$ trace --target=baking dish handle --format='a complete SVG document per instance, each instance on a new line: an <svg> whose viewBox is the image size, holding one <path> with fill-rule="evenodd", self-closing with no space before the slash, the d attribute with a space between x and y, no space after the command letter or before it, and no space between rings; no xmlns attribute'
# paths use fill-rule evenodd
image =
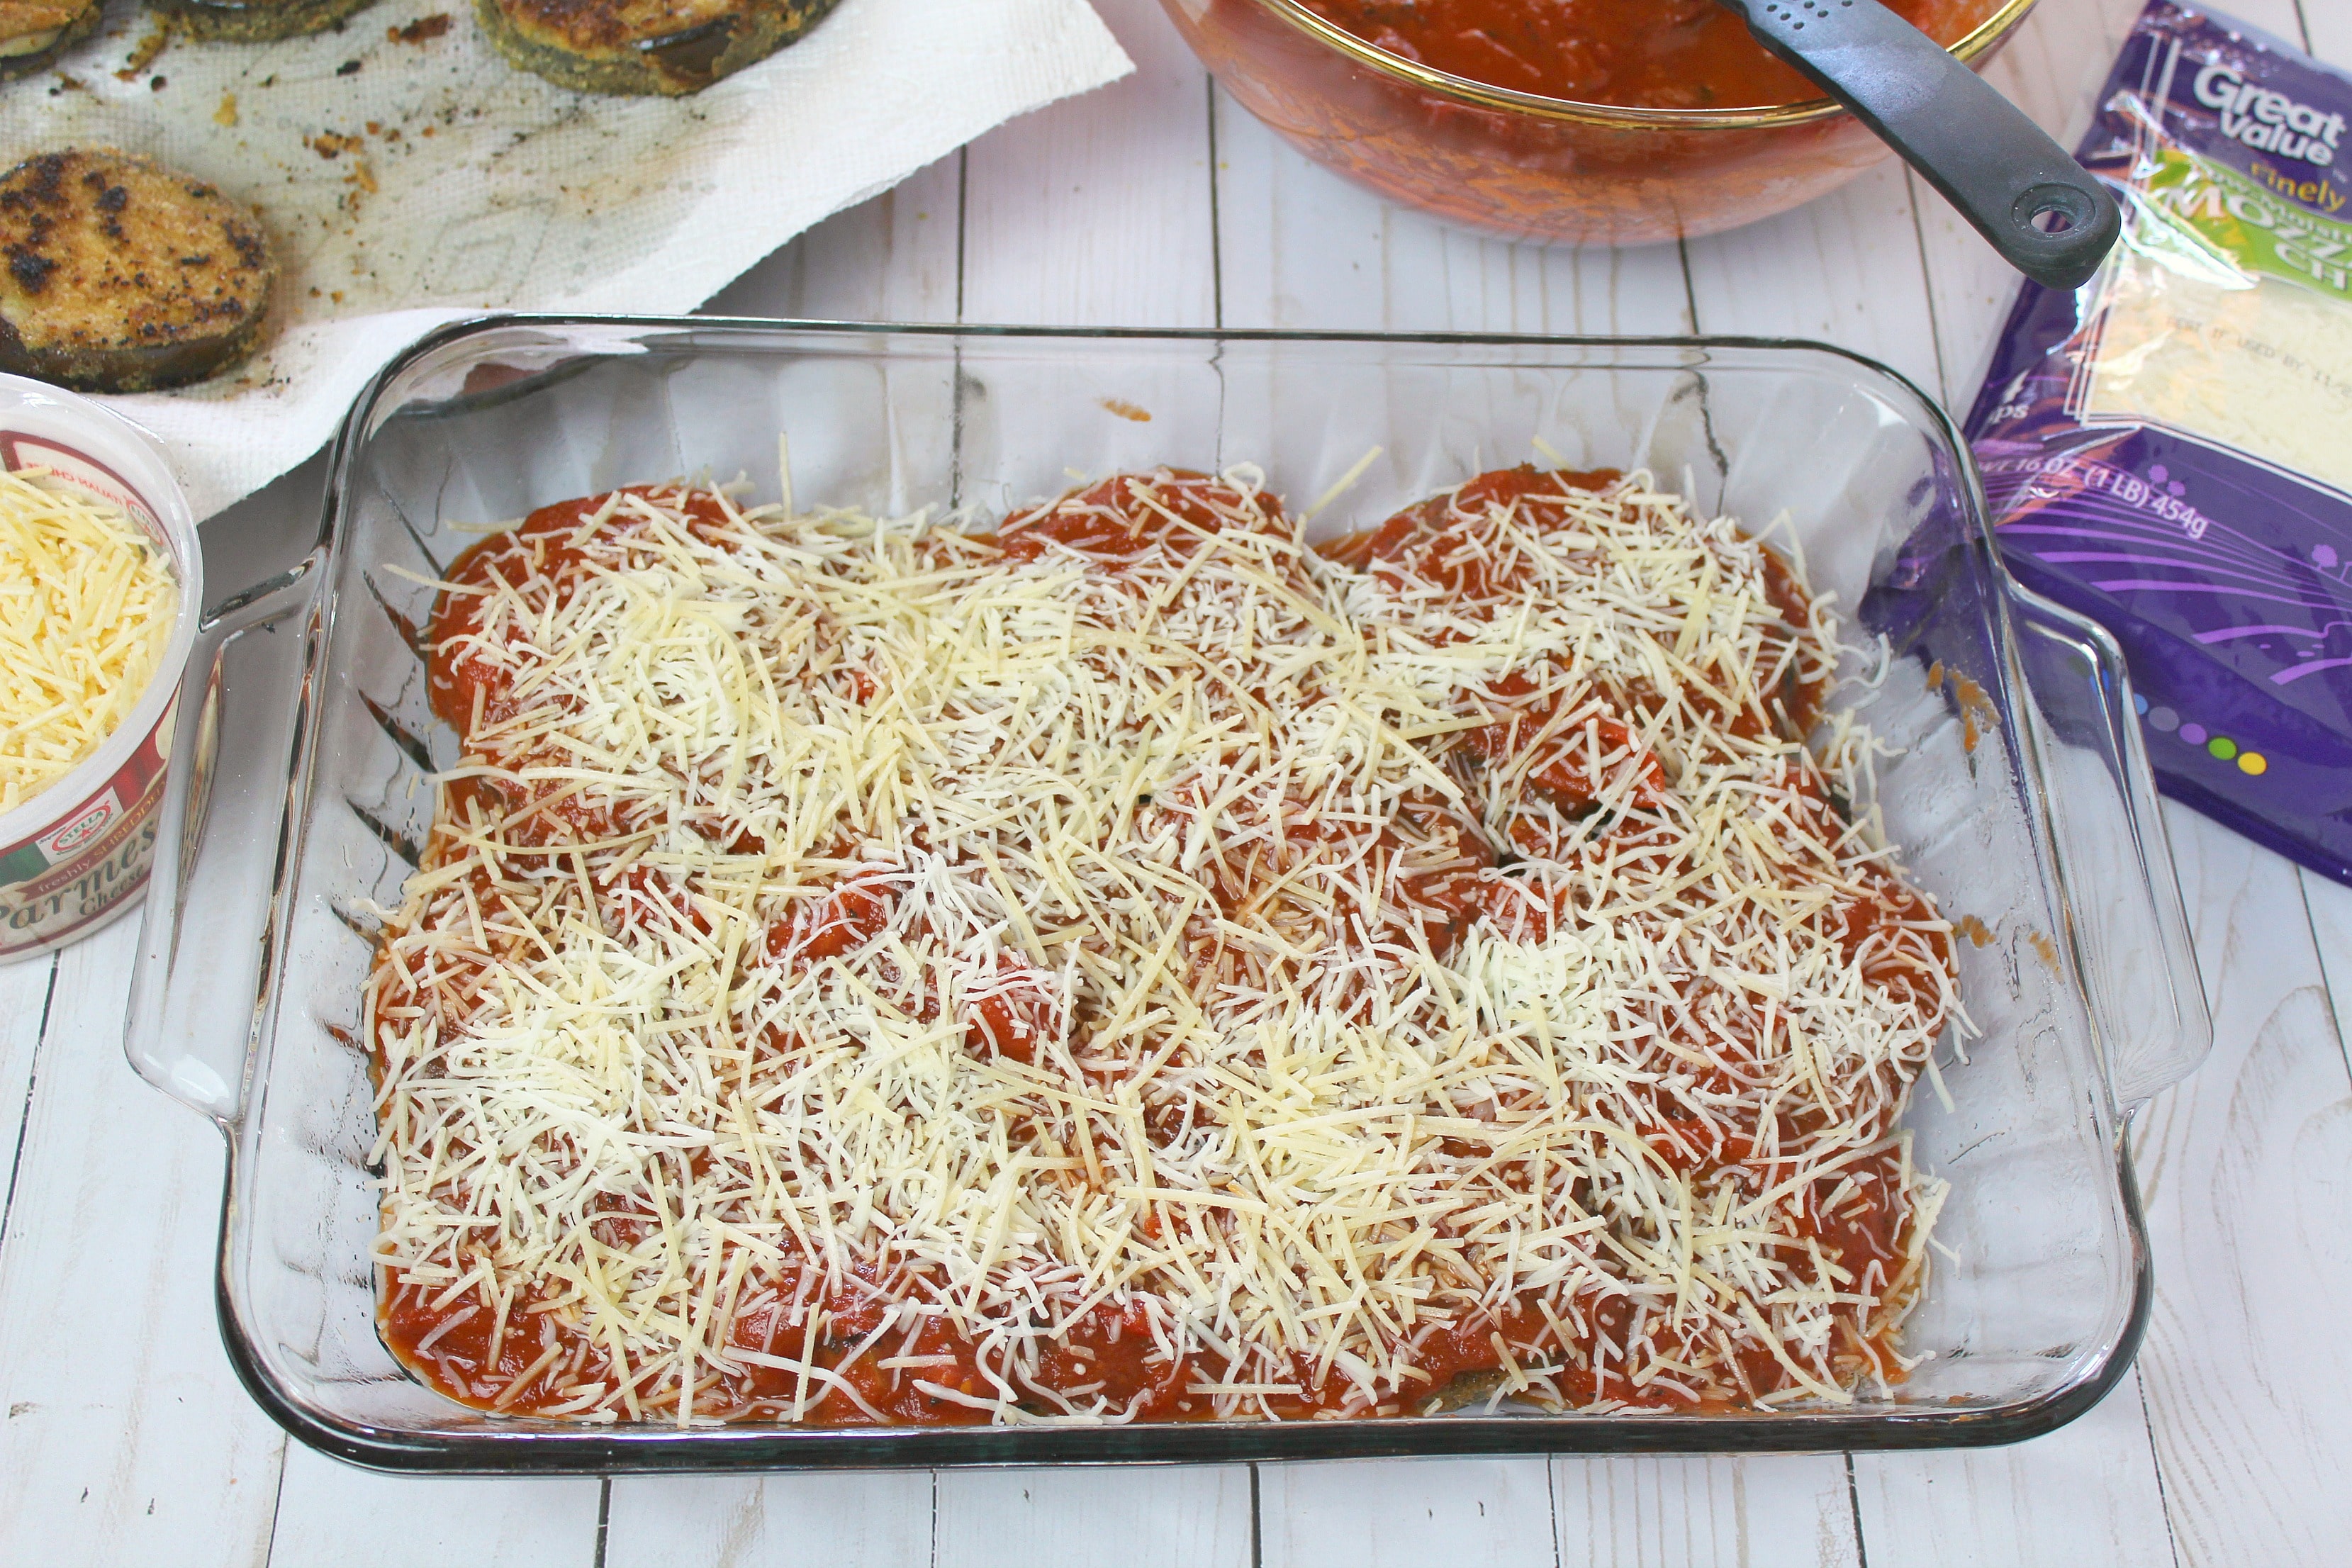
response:
<svg viewBox="0 0 2352 1568"><path fill-rule="evenodd" d="M283 626L312 604L324 559L319 553L213 608L200 626L174 725L170 766L157 815L154 854L129 1005L125 1051L134 1069L163 1092L226 1123L241 1107L261 975L276 911L277 852L262 858L259 846L278 846L308 643L308 618ZM244 634L264 628L275 635L248 641ZM233 661L237 667L234 683L224 678Z"/></svg>
<svg viewBox="0 0 2352 1568"><path fill-rule="evenodd" d="M2105 628L2012 582L2009 586L2025 679L2040 724L2028 727L2046 782L2054 855L2073 955L2091 1005L2116 1106L2126 1115L2159 1089L2183 1079L2202 1061L2211 1044L2213 1027L2121 650Z"/></svg>

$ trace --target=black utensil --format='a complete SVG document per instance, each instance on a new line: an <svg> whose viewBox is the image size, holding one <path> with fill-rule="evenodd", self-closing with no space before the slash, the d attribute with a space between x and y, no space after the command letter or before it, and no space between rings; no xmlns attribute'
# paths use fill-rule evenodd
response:
<svg viewBox="0 0 2352 1568"><path fill-rule="evenodd" d="M2121 231L2120 211L2106 190L2017 108L1941 47L1874 0L1718 0L1742 18L1758 40L1854 113L1948 199L2004 258L2031 279L2053 287L2072 289L2090 279Z"/></svg>

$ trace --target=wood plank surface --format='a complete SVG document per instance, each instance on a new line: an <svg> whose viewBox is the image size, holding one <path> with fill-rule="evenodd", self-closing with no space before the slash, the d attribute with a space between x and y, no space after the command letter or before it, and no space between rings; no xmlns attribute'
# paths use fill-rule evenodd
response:
<svg viewBox="0 0 2352 1568"><path fill-rule="evenodd" d="M1796 210L1727 234L1688 242L1689 276L1697 329L1701 333L1804 337L1829 342L1882 362L1932 394L1941 386L1936 340L1927 305L1920 237L1907 172L1890 158L1843 188Z"/></svg>
<svg viewBox="0 0 2352 1568"><path fill-rule="evenodd" d="M1194 327L1216 324L1216 272L1211 205L1207 77L1152 0L1096 0L1097 9L1137 66L1129 78L992 132L971 145L966 161L961 316L968 321Z"/></svg>
<svg viewBox="0 0 2352 1568"><path fill-rule="evenodd" d="M708 314L867 321L931 322L956 319L961 189L965 153L959 152L911 175L900 184L819 225L741 276L700 308Z"/></svg>
<svg viewBox="0 0 2352 1568"><path fill-rule="evenodd" d="M933 1476L928 1471L781 1475L760 1477L619 1478L611 1482L603 1568L782 1568L787 1564L835 1565L932 1563L934 1522Z"/></svg>
<svg viewBox="0 0 2352 1568"><path fill-rule="evenodd" d="M8 1209L22 1153L22 1136L37 1076L37 1052L56 972L55 957L44 957L0 967L0 1248L5 1248Z"/></svg>
<svg viewBox="0 0 2352 1568"><path fill-rule="evenodd" d="M1541 1459L1409 1459L1260 1465L1260 1557L1266 1568L1424 1568L1431 1564L1479 1564L1483 1568L1550 1568L1557 1561L1549 1474Z"/></svg>
<svg viewBox="0 0 2352 1568"><path fill-rule="evenodd" d="M1874 1561L1927 1568L1983 1564L2009 1568L2141 1568L2172 1562L2172 1544L2142 1394L2136 1373L2091 1412L2051 1436L2011 1447L1945 1453L1858 1455L1853 1459L1856 1514Z"/></svg>
<svg viewBox="0 0 2352 1568"><path fill-rule="evenodd" d="M1505 242L1447 225L1373 195L1315 165L1220 91L1216 100L1218 252L1224 326L1294 330L1505 332L1604 335L1679 334L1692 331L1682 258L1673 245L1619 249Z"/></svg>
<svg viewBox="0 0 2352 1568"><path fill-rule="evenodd" d="M122 1054L124 981L138 938L137 921L121 921L61 955L39 1054L39 1072L0 1265L0 1518L13 1540L40 1544L40 1560L172 1568L260 1563L268 1552L282 1435L236 1383L215 1325L212 1282L225 1146L215 1126L153 1090L131 1072Z"/></svg>
<svg viewBox="0 0 2352 1568"><path fill-rule="evenodd" d="M2352 1365L2318 1314L2352 1282L2352 1085L2341 1025L2352 1009L2352 892L2292 868L2200 818L2171 815L2222 1039L2203 1072L2151 1105L2134 1139L2146 1173L2158 1309L2139 1373L2083 1421L2031 1445L1964 1454L1759 1458L1567 1458L554 1481L385 1479L287 1447L227 1370L212 1321L210 1274L221 1173L218 1134L138 1082L121 1059L120 1016L131 925L45 964L0 970L0 1148L9 1148L16 1194L0 1244L0 1562L164 1564L453 1562L600 1564L992 1564L1083 1558L1175 1564L1378 1563L2259 1564L2341 1562L2352 1504L2337 1476L2352 1447ZM1006 127L792 244L710 302L717 312L827 318L1428 331L1799 333L1879 357L1958 407L1970 396L2014 280L1938 198L1890 163L1813 207L1721 238L1618 252L1507 244L1433 223L1316 169L1210 87L1150 0L1100 0L1139 69L1135 79ZM1993 68L1992 78L2071 144L2132 0L2047 0ZM2238 0L2248 20L2352 59L2352 4ZM316 474L260 507L294 540L315 505Z"/></svg>
<svg viewBox="0 0 2352 1568"><path fill-rule="evenodd" d="M420 1564L479 1564L486 1568L588 1568L597 1558L601 1482L593 1479L502 1479L395 1477L362 1471L294 1444L288 1444L269 1562L277 1568L414 1568Z"/></svg>
<svg viewBox="0 0 2352 1568"><path fill-rule="evenodd" d="M938 1471L932 1561L936 1568L1025 1568L1034 1564L1115 1563L1138 1568L1249 1568L1253 1561L1251 1476L1247 1466L1033 1468Z"/></svg>
<svg viewBox="0 0 2352 1568"><path fill-rule="evenodd" d="M1552 1461L1552 1489L1561 1564L1606 1563L1631 1568L1692 1568L1735 1563L1743 1568L1834 1568L1864 1563L1850 1468L1835 1456L1558 1458Z"/></svg>
<svg viewBox="0 0 2352 1568"><path fill-rule="evenodd" d="M2174 807L2167 815L2217 1026L2214 1052L2192 1078L2150 1104L2135 1132L2157 1274L2156 1306L2139 1365L2180 1561L2192 1567L2340 1563L2352 1534L2352 1491L2342 1485L2343 1458L2352 1448L2352 1349L2336 1330L2334 1303L2352 1290L2352 1082L2296 868L2204 818Z"/></svg>
<svg viewBox="0 0 2352 1568"><path fill-rule="evenodd" d="M2298 878L2330 1002L2330 1009L2339 1046L2347 1048L2348 1069L2352 1069L2352 889L2309 870L2301 870Z"/></svg>
<svg viewBox="0 0 2352 1568"><path fill-rule="evenodd" d="M2352 61L2352 6L2347 6L2339 0L2296 0L2295 10L2303 29L2304 47L2319 58L2341 68ZM2272 30L2292 38L2294 32L2273 25Z"/></svg>

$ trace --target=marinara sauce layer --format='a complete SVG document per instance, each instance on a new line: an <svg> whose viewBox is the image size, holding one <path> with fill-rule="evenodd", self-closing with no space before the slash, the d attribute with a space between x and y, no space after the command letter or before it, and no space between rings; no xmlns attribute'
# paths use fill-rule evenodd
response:
<svg viewBox="0 0 2352 1568"><path fill-rule="evenodd" d="M1318 551L1252 471L1122 473L970 533L925 520L749 510L711 489L644 485L543 509L453 563L425 631L434 710L464 741L362 998L383 1167L380 1332L403 1364L448 1396L488 1410L588 1420L922 1424L1276 1419L1420 1414L1480 1397L1556 1408L1689 1410L1836 1402L1901 1375L1894 1335L1920 1289L1939 1184L1913 1168L1898 1119L1955 1007L1950 927L1850 814L1871 738L1822 714L1842 650L1829 611L1759 542L1633 473L1486 473Z"/></svg>

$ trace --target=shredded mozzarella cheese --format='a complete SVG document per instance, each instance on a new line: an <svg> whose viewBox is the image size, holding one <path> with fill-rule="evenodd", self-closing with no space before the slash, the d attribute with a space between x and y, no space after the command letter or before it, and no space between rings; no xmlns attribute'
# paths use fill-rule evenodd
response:
<svg viewBox="0 0 2352 1568"><path fill-rule="evenodd" d="M1420 1369L1452 1335L1486 1345L1504 1393L1552 1406L1843 1400L1861 1376L1893 1377L1887 1337L1920 1286L1937 1184L1912 1171L1896 1119L1953 1006L1947 927L1826 800L1851 793L1872 742L1848 723L1821 758L1760 723L1785 676L1826 679L1839 650L1826 609L1792 628L1768 604L1761 547L1645 479L1495 513L1465 537L1505 584L1476 601L1403 570L1357 570L1318 556L1245 469L1192 492L1217 526L1199 526L1168 474L1134 481L1132 508L1168 537L1116 561L1052 539L1024 554L925 520L744 511L709 490L614 494L559 535L584 567L520 546L446 592L465 616L439 653L478 681L467 760L446 778L431 849L385 932L362 1026L378 1069L383 1266L390 1286L496 1325L486 1363L420 1342L410 1358L462 1397L585 1419L734 1417L886 1419L877 1386L1001 1422L1128 1420L1133 1408L1048 1362L1110 1313L1191 1380L1169 1411L1197 1418L1419 1410L1449 1392ZM1527 765L1472 752L1515 671L1553 715L1536 752L1590 784L1584 815L1536 801ZM1867 1206L1896 1222L1893 1252L1871 1258L1822 1239Z"/></svg>

